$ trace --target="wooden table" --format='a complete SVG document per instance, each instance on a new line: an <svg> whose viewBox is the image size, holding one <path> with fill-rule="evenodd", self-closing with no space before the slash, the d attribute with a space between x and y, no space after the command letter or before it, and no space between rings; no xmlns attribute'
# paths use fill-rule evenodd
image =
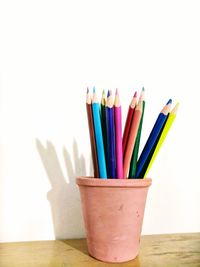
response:
<svg viewBox="0 0 200 267"><path fill-rule="evenodd" d="M164 235L142 236L141 241L140 254L136 259L128 262L119 264L105 263L99 261L89 256L87 252L86 241L85 239L46 241L30 242L8 243L0 243L0 267L93 267L114 266L149 267L176 267L180 266L195 267L200 266L200 233L195 233L191 234L178 234Z"/></svg>

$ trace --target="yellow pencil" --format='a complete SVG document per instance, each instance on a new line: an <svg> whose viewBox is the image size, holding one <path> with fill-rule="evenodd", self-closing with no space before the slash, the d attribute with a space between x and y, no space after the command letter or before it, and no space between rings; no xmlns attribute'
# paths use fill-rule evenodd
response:
<svg viewBox="0 0 200 267"><path fill-rule="evenodd" d="M151 159L144 175L144 177L145 179L147 175L157 155L167 135L176 117L177 112L179 104L180 103L177 103L170 113L168 117L165 125L161 135L155 149Z"/></svg>

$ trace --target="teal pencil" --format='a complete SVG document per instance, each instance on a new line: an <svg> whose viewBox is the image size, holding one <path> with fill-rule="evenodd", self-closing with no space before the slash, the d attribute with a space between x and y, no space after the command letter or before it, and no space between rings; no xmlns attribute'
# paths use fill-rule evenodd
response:
<svg viewBox="0 0 200 267"><path fill-rule="evenodd" d="M102 131L100 115L100 109L96 93L94 87L93 92L92 109L93 113L93 117L95 133L95 136L97 151L98 164L99 170L99 174L100 178L107 178L106 163L105 159L105 155L104 148Z"/></svg>

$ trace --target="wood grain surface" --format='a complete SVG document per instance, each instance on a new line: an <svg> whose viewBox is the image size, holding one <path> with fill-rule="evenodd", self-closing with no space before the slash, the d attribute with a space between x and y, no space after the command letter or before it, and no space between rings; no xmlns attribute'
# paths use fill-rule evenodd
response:
<svg viewBox="0 0 200 267"><path fill-rule="evenodd" d="M87 252L86 239L76 239L49 241L26 242L10 243L0 243L0 267L94 267L112 266L137 267L155 267L159 266L166 267L176 267L180 266L195 267L200 266L200 233L193 233L189 234L174 234L160 235L142 236L139 256L134 260L124 263L119 264L105 263L99 261L89 256Z"/></svg>

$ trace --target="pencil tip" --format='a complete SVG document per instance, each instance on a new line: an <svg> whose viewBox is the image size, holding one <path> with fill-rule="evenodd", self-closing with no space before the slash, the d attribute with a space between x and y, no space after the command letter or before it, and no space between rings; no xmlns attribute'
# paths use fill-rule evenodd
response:
<svg viewBox="0 0 200 267"><path fill-rule="evenodd" d="M137 91L135 91L134 96L135 97L137 97Z"/></svg>
<svg viewBox="0 0 200 267"><path fill-rule="evenodd" d="M175 114L177 113L179 107L179 103L178 101L174 107L171 112Z"/></svg>
<svg viewBox="0 0 200 267"><path fill-rule="evenodd" d="M110 90L108 90L107 97L111 96L110 95Z"/></svg>
<svg viewBox="0 0 200 267"><path fill-rule="evenodd" d="M145 89L146 88L142 87L142 91L145 91Z"/></svg>
<svg viewBox="0 0 200 267"><path fill-rule="evenodd" d="M93 93L95 93L96 89L95 90L95 85L93 88Z"/></svg>
<svg viewBox="0 0 200 267"><path fill-rule="evenodd" d="M178 108L180 104L181 103L177 102L174 108L178 109Z"/></svg>
<svg viewBox="0 0 200 267"><path fill-rule="evenodd" d="M115 95L116 95L120 94L118 93L118 89L116 87L116 91Z"/></svg>
<svg viewBox="0 0 200 267"><path fill-rule="evenodd" d="M89 87L87 87L87 95L89 92Z"/></svg>
<svg viewBox="0 0 200 267"><path fill-rule="evenodd" d="M165 104L167 105L172 103L172 99L169 99L167 103Z"/></svg>

